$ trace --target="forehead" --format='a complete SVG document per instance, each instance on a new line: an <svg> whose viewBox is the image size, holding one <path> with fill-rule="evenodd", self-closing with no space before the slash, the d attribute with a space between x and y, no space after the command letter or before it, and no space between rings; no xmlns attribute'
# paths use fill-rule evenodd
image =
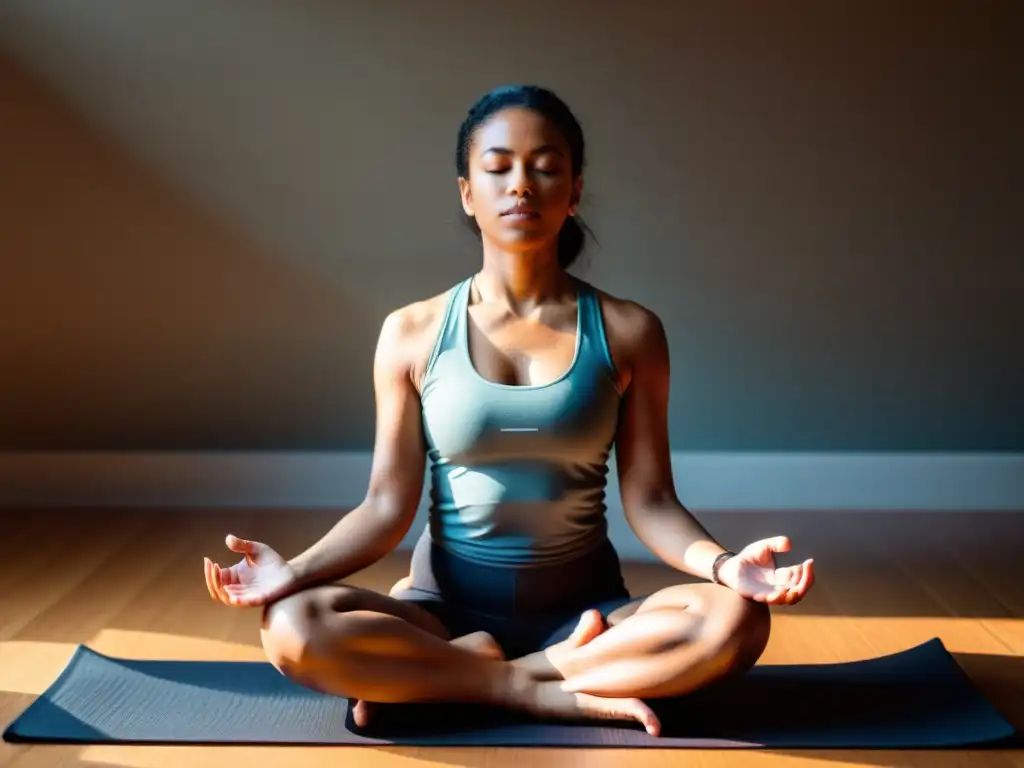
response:
<svg viewBox="0 0 1024 768"><path fill-rule="evenodd" d="M536 147L547 145L566 147L566 141L558 126L537 112L522 107L510 107L502 110L494 114L478 127L474 136L474 145L478 153L486 152L490 148L506 148L521 152L528 152Z"/></svg>

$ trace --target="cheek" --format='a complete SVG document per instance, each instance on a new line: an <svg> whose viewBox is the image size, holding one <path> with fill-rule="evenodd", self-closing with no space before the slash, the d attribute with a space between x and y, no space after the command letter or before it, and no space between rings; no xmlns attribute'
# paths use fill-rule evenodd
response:
<svg viewBox="0 0 1024 768"><path fill-rule="evenodd" d="M484 174L475 175L470 185L470 190L475 207L482 211L491 210L497 207L497 201L502 197L503 189L500 176Z"/></svg>
<svg viewBox="0 0 1024 768"><path fill-rule="evenodd" d="M537 189L540 196L548 203L552 205L564 205L569 202L572 192L572 183L569 179L558 177L540 177L537 184Z"/></svg>

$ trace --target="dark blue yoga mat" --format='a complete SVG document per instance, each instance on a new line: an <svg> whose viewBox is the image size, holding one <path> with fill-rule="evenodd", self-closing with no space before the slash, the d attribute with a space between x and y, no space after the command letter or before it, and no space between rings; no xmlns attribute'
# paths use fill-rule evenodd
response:
<svg viewBox="0 0 1024 768"><path fill-rule="evenodd" d="M822 748L948 748L1008 744L1014 729L982 695L937 638L900 653L858 662L811 665L759 665L743 678L680 699L651 701L663 722L663 735L655 738L630 724L539 722L501 711L475 706L424 704L384 707L368 732L358 732L349 715L347 700L313 692L289 681L266 662L141 661L110 658L80 645L58 679L7 728L3 739L13 742L101 744L105 743L602 747L719 748L723 747Z"/></svg>

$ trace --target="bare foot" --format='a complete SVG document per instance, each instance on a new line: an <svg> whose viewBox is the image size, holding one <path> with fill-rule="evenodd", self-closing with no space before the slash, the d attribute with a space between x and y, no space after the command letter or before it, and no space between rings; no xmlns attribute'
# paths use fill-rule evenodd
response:
<svg viewBox="0 0 1024 768"><path fill-rule="evenodd" d="M598 610L587 610L582 615L576 627L569 638L542 650L513 660L512 664L537 681L563 679L564 662L572 652L593 640L606 630L605 621Z"/></svg>
<svg viewBox="0 0 1024 768"><path fill-rule="evenodd" d="M403 591L412 586L412 575L403 577L397 581L389 591L389 596L395 598Z"/></svg>
<svg viewBox="0 0 1024 768"><path fill-rule="evenodd" d="M523 693L518 706L536 717L551 719L634 721L640 723L651 736L659 736L661 724L656 715L648 705L638 698L612 698L564 691L559 681L534 681Z"/></svg>
<svg viewBox="0 0 1024 768"><path fill-rule="evenodd" d="M486 632L480 631L450 640L451 644L468 650L478 655L498 660L504 660L505 656L503 651L493 636Z"/></svg>
<svg viewBox="0 0 1024 768"><path fill-rule="evenodd" d="M600 612L596 610L587 610L582 614L579 622L569 638L546 649L545 653L553 665L560 668L562 660L574 650L588 643L606 630L604 619Z"/></svg>
<svg viewBox="0 0 1024 768"><path fill-rule="evenodd" d="M451 640L450 644L463 648L477 655L499 660L504 660L505 656L499 644L489 633L480 631ZM352 713L354 722L358 727L363 728L368 724L373 714L381 705L380 703L357 700L354 704Z"/></svg>

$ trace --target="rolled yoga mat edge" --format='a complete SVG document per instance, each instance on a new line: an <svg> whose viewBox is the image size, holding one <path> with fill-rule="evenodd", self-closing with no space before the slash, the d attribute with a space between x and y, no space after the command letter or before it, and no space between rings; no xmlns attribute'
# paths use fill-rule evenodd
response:
<svg viewBox="0 0 1024 768"><path fill-rule="evenodd" d="M54 682L9 725L2 736L6 742L45 744L449 746L720 748L787 748L892 749L1001 748L1022 746L1020 736L978 689L937 637L905 651L864 660L827 664L757 665L745 677L677 699L649 701L663 723L663 735L654 738L633 724L543 722L485 707L443 704L394 705L382 708L371 729L362 732L352 723L347 700L311 691L287 679L266 661L157 661L110 657L80 644Z"/></svg>

